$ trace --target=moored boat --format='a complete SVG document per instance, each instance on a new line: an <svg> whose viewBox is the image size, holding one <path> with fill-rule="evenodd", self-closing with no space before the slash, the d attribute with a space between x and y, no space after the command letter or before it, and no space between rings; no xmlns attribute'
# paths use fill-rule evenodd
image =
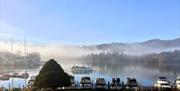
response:
<svg viewBox="0 0 180 91"><path fill-rule="evenodd" d="M20 73L19 78L25 78L25 79L29 77L29 74L26 72L21 74Z"/></svg>
<svg viewBox="0 0 180 91"><path fill-rule="evenodd" d="M73 73L74 74L88 74L92 72L94 70L90 67L82 66L73 66L71 69L71 70Z"/></svg>
<svg viewBox="0 0 180 91"><path fill-rule="evenodd" d="M0 75L0 80L9 80L10 79L10 75L8 74L4 74L6 75Z"/></svg>
<svg viewBox="0 0 180 91"><path fill-rule="evenodd" d="M11 73L11 75L9 76L14 77L19 77L20 74L16 72L15 73Z"/></svg>

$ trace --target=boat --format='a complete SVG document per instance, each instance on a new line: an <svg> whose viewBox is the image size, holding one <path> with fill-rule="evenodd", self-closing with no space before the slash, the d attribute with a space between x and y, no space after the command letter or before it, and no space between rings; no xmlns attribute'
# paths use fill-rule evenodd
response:
<svg viewBox="0 0 180 91"><path fill-rule="evenodd" d="M178 76L175 81L175 88L178 90L180 90L180 76Z"/></svg>
<svg viewBox="0 0 180 91"><path fill-rule="evenodd" d="M14 72L16 73L11 73L10 77L17 78L28 78L29 76L29 74L27 72L23 73L19 74L21 73Z"/></svg>
<svg viewBox="0 0 180 91"><path fill-rule="evenodd" d="M171 89L171 87L170 83L167 79L167 77L161 76L160 76L154 85L154 87L162 89Z"/></svg>
<svg viewBox="0 0 180 91"><path fill-rule="evenodd" d="M82 88L92 88L91 78L87 76L83 77L82 76L80 83Z"/></svg>
<svg viewBox="0 0 180 91"><path fill-rule="evenodd" d="M0 80L4 80L2 81L9 80L10 79L10 75L8 74L4 74L6 75L0 75Z"/></svg>
<svg viewBox="0 0 180 91"><path fill-rule="evenodd" d="M36 76L31 76L30 79L27 84L28 87L32 87L35 80Z"/></svg>
<svg viewBox="0 0 180 91"><path fill-rule="evenodd" d="M97 78L95 83L96 87L96 89L105 89L106 87L106 83L104 78Z"/></svg>
<svg viewBox="0 0 180 91"><path fill-rule="evenodd" d="M25 79L29 77L29 74L26 72L21 74L20 73L19 78L25 78Z"/></svg>
<svg viewBox="0 0 180 91"><path fill-rule="evenodd" d="M18 78L20 74L16 72L15 73L11 73L11 75L9 76L16 78L17 76Z"/></svg>
<svg viewBox="0 0 180 91"><path fill-rule="evenodd" d="M126 83L126 87L129 88L137 88L138 87L138 83L136 79L134 78L132 78L128 77Z"/></svg>
<svg viewBox="0 0 180 91"><path fill-rule="evenodd" d="M71 70L73 73L74 74L88 74L92 72L94 70L90 67L82 66L73 66L71 69Z"/></svg>

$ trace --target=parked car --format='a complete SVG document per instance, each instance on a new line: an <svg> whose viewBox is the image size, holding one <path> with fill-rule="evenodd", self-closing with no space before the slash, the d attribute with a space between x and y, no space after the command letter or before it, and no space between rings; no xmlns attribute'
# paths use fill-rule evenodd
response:
<svg viewBox="0 0 180 91"><path fill-rule="evenodd" d="M27 86L30 87L32 87L35 80L36 76L31 76L29 81L28 82Z"/></svg>
<svg viewBox="0 0 180 91"><path fill-rule="evenodd" d="M178 90L180 90L180 76L178 76L175 81L175 88Z"/></svg>
<svg viewBox="0 0 180 91"><path fill-rule="evenodd" d="M106 83L104 78L97 78L95 83L96 89L105 89L106 87Z"/></svg>
<svg viewBox="0 0 180 91"><path fill-rule="evenodd" d="M156 88L163 89L171 89L171 87L170 83L167 79L166 77L162 76L160 77L159 77L154 85Z"/></svg>
<svg viewBox="0 0 180 91"><path fill-rule="evenodd" d="M71 85L67 87L63 87L63 89L71 89L76 88L76 83L74 77L75 76L70 75L70 77ZM61 88L60 87L60 89L61 89Z"/></svg>
<svg viewBox="0 0 180 91"><path fill-rule="evenodd" d="M120 80L120 78L112 78L112 81L110 85L110 89L121 89L122 88Z"/></svg>
<svg viewBox="0 0 180 91"><path fill-rule="evenodd" d="M116 78L112 78L112 81L110 85L110 89L116 89Z"/></svg>
<svg viewBox="0 0 180 91"><path fill-rule="evenodd" d="M83 88L92 88L91 78L86 76L84 77L82 77L80 83L80 87Z"/></svg>
<svg viewBox="0 0 180 91"><path fill-rule="evenodd" d="M136 79L134 78L127 78L126 85L127 88L134 88L138 87L138 83Z"/></svg>

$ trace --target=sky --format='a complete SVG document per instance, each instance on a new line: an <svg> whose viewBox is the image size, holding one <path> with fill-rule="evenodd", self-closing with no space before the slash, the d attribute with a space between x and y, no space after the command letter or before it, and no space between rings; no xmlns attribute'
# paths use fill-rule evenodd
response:
<svg viewBox="0 0 180 91"><path fill-rule="evenodd" d="M26 38L30 41L41 43L58 43L72 45L81 45L96 44L116 42L124 42L128 43L135 42L139 42L151 39L172 39L180 37L180 0L0 0L0 32L1 38L8 37L12 37L15 39L21 39Z"/></svg>

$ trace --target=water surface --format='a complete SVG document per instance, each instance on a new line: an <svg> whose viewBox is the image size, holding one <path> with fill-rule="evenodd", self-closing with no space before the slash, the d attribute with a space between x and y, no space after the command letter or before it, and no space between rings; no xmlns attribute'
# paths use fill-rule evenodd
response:
<svg viewBox="0 0 180 91"><path fill-rule="evenodd" d="M105 81L111 81L112 77L120 77L121 79L121 81L125 81L127 77L135 77L141 85L150 86L157 80L158 76L167 76L170 81L174 81L176 77L180 75L180 70L177 69L180 69L180 64L162 64L153 65L150 63L112 63L111 61L107 62L96 62L92 60L65 60L63 61L58 61L59 64L63 67L66 72L74 76L76 81L80 81L81 77L84 76L90 76L93 81L95 81L95 79L99 77L103 77L107 80ZM73 65L77 65L88 66L92 67L95 71L91 72L93 73L85 74L73 74L70 69ZM21 79L15 78L13 79L14 87L22 87L25 85L25 79ZM7 68L1 68L0 72L24 72L25 70L25 69ZM12 86L12 77L10 80L6 81L0 81L0 86L4 86L4 87L8 88ZM37 67L39 68L31 69L26 69L29 74L30 74L30 76L38 74L41 67ZM26 81L27 83L29 79L29 78Z"/></svg>

